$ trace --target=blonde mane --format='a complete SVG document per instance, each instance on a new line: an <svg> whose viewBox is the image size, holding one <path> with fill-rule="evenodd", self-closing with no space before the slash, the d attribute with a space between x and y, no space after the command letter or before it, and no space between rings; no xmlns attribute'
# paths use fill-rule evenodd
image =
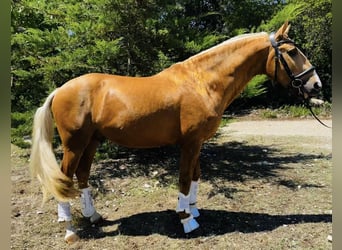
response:
<svg viewBox="0 0 342 250"><path fill-rule="evenodd" d="M265 32L261 32L259 33L254 33L242 34L235 37L233 37L216 45L201 52L189 58L190 59L194 59L199 56L202 56L208 53L215 51L220 48L234 43L239 41L248 40L252 38L261 37L267 35L267 33Z"/></svg>

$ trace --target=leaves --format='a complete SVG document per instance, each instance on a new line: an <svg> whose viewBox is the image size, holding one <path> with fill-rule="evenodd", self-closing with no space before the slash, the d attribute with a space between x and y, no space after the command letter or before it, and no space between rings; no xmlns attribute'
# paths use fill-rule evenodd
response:
<svg viewBox="0 0 342 250"><path fill-rule="evenodd" d="M222 41L238 34L255 31L273 31L287 19L293 20L293 38L300 43L309 55L326 84L325 99L331 98L331 1L304 1L292 0L285 4L285 1L261 0L196 0L174 1L149 0L145 1L131 0L88 0L84 1L12 0L12 42L12 111L24 112L34 110L46 97L47 93L74 77L90 72L99 72L137 76L144 76L156 73L176 62L183 60ZM252 84L246 91L252 91L245 95L260 94Z"/></svg>

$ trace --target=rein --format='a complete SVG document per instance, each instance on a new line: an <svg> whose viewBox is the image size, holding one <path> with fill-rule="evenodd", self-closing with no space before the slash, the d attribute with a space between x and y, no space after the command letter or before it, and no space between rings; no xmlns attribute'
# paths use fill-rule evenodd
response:
<svg viewBox="0 0 342 250"><path fill-rule="evenodd" d="M309 99L306 99L305 102L306 109L307 107L310 111L313 117L322 125L328 128L332 128L332 127L325 124L319 119L313 111L312 108L312 106L310 106L309 101Z"/></svg>
<svg viewBox="0 0 342 250"><path fill-rule="evenodd" d="M294 44L296 43L292 40L288 39L277 42L275 39L275 34L273 31L270 35L270 38L271 44L275 51L275 83L277 80L277 74L279 62L282 64L285 70L291 81L291 86L299 91L300 94L303 95L303 87L305 84L302 79L304 76L315 70L315 66L312 66L300 73L296 75L294 75L283 56L280 50L279 51L279 46L286 43ZM310 111L312 115L319 123L328 128L332 128L331 127L323 123L315 114L312 109L312 108L309 103L309 99L304 99L305 105Z"/></svg>

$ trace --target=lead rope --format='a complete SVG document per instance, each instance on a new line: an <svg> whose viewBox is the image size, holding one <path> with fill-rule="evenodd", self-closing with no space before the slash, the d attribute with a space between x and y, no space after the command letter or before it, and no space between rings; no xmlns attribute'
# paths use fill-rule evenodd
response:
<svg viewBox="0 0 342 250"><path fill-rule="evenodd" d="M310 111L313 116L319 123L328 128L333 128L323 123L316 115L313 111L312 108L309 103L309 100L305 100L305 104L306 106Z"/></svg>

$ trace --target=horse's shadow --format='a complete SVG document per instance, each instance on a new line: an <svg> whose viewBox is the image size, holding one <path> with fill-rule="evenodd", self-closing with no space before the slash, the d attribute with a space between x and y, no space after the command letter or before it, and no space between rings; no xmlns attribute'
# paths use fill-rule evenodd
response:
<svg viewBox="0 0 342 250"><path fill-rule="evenodd" d="M95 227L83 225L79 232L80 238L97 238L112 237L117 235L138 236L148 236L154 234L158 234L167 236L171 238L192 238L222 235L233 232L250 233L272 231L279 227L288 225L306 223L332 223L332 214L301 214L279 215L273 215L260 213L232 212L220 210L210 210L204 209L200 211L201 215L197 220L201 227L189 234L185 234L179 221L178 216L175 212L171 210L151 212L140 213L127 217L116 220L104 220Z"/></svg>

